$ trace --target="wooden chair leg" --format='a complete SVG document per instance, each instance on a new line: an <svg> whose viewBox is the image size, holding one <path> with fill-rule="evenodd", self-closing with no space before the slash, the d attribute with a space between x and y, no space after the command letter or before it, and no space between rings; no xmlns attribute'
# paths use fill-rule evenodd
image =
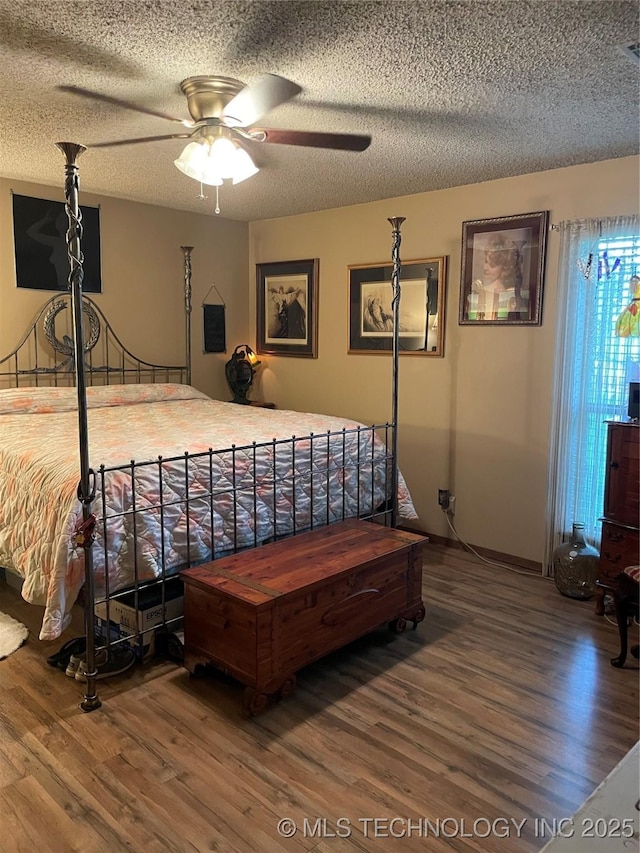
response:
<svg viewBox="0 0 640 853"><path fill-rule="evenodd" d="M611 660L611 664L616 667L622 667L626 661L628 646L628 625L630 617L634 614L638 614L640 608L639 603L639 594L640 588L636 579L628 574L626 570L616 577L616 585L613 591L613 599L620 640L620 652L619 656ZM632 655L636 657L636 646L632 650Z"/></svg>
<svg viewBox="0 0 640 853"><path fill-rule="evenodd" d="M616 591L613 596L614 606L620 641L620 651L619 656L611 660L611 664L615 667L622 667L626 661L628 642L628 607L629 601L628 597Z"/></svg>

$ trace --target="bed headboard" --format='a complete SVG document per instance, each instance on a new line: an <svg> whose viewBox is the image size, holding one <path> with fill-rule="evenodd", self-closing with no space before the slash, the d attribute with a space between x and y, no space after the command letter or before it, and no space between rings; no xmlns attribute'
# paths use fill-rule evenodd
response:
<svg viewBox="0 0 640 853"><path fill-rule="evenodd" d="M32 386L74 386L75 380L72 298L70 293L59 293L47 300L13 351L0 359L0 388ZM133 355L121 342L98 305L89 296L83 295L85 372L86 385L169 382L188 383L191 379L188 365L164 365L147 362Z"/></svg>

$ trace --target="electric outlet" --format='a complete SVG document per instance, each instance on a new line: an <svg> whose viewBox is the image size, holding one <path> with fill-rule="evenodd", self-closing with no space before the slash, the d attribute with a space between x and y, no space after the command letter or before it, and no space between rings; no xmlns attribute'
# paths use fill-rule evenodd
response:
<svg viewBox="0 0 640 853"><path fill-rule="evenodd" d="M450 494L448 489L438 489L438 502L440 507L445 511L448 509L450 501Z"/></svg>
<svg viewBox="0 0 640 853"><path fill-rule="evenodd" d="M456 500L455 496L450 496L449 498L449 502L447 510L447 513L452 517L455 513L455 506Z"/></svg>

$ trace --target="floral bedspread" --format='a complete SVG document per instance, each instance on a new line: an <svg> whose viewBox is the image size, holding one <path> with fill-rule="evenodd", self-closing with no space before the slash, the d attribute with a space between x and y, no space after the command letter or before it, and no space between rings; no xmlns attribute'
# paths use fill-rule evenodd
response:
<svg viewBox="0 0 640 853"><path fill-rule="evenodd" d="M171 384L95 387L87 389L90 463L96 474L96 497L91 510L99 517L92 552L97 596L104 593L107 569L110 591L131 585L135 579L156 578L161 572L221 555L233 548L253 546L273 537L369 512L389 496L390 468L384 444L354 421L314 414L257 408L212 400L189 386ZM26 601L45 606L40 639L56 639L69 624L70 612L84 580L84 551L74 540L83 513L77 495L79 476L77 396L74 388L23 388L0 390L0 564L24 578L22 594ZM402 518L416 518L412 501L400 474L398 485L398 512Z"/></svg>

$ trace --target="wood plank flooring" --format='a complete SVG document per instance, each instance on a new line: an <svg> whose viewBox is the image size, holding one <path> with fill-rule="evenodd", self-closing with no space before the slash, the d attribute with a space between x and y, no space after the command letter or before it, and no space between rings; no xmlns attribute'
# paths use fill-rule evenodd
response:
<svg viewBox="0 0 640 853"><path fill-rule="evenodd" d="M0 585L0 609L28 624L31 632L27 645L0 663L0 847L1 853L91 851L241 851L312 851L318 853L353 851L490 851L496 853L538 851L550 837L541 833L541 821L569 817L638 740L638 662L631 657L622 671L609 666L619 647L615 625L593 614L593 603L564 599L550 580L491 567L460 551L429 544L425 554L424 589L427 617L417 630L395 638L383 629L300 671L296 693L252 720L241 712L242 686L219 674L192 679L183 668L159 659L98 685L103 708L86 715L78 709L82 686L46 664L46 657L79 632L82 615L61 640L49 644L37 640L42 609L26 605L15 590ZM278 821L292 818L298 831L288 839L278 833Z"/></svg>

